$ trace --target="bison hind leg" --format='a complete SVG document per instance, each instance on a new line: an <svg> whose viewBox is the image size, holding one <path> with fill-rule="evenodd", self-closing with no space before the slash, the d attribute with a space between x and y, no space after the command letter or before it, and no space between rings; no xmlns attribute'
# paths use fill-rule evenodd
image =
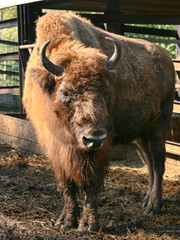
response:
<svg viewBox="0 0 180 240"><path fill-rule="evenodd" d="M151 137L147 138L142 141L141 142L141 146L143 146L145 161L148 167L149 173L149 184L148 191L144 199L143 203L143 207L145 207L145 209L144 213L147 215L155 214L159 213L161 208L162 188L162 180L164 172L165 156L165 139L156 135L151 133Z"/></svg>
<svg viewBox="0 0 180 240"><path fill-rule="evenodd" d="M149 152L147 140L142 138L141 140L140 138L137 142L138 147L139 147L143 154L144 160L144 161L148 168L149 178L149 184L147 193L144 198L142 205L144 207L146 207L148 204L152 189L154 180L153 177L154 179L153 165L150 150Z"/></svg>
<svg viewBox="0 0 180 240"><path fill-rule="evenodd" d="M165 143L166 135L168 128L168 123L167 119L168 117L162 114L160 118L158 120L156 126L152 127L149 131L145 133L141 139L141 145L143 146L145 154L145 159L148 166L149 174L149 188L146 196L143 203L144 207L146 207L145 212L146 215L155 214L159 213L161 208L162 188L162 184L163 176L165 168Z"/></svg>
<svg viewBox="0 0 180 240"><path fill-rule="evenodd" d="M144 200L143 204L145 208L145 212L144 213L149 215L151 214L155 214L159 213L161 208L162 188L162 184L163 176L165 168L165 145L166 135L169 128L172 112L172 102L168 98L167 101L163 102L161 106L161 113L159 117L155 123L145 132L141 138L140 143L145 153L145 160L148 166L149 174L149 188Z"/></svg>
<svg viewBox="0 0 180 240"><path fill-rule="evenodd" d="M162 188L162 184L163 176L165 168L165 138L161 138L156 136L149 142L149 148L151 153L152 163L153 179L153 183L152 188L150 193L148 202L146 207L145 214L155 214L159 213L161 208Z"/></svg>

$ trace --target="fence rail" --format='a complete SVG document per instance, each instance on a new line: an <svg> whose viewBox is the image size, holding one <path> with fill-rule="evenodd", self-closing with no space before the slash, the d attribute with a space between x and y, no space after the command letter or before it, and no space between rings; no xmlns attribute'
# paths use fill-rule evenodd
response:
<svg viewBox="0 0 180 240"><path fill-rule="evenodd" d="M17 72L8 71L0 70L0 74L4 74L14 76L18 76L20 74Z"/></svg>
<svg viewBox="0 0 180 240"><path fill-rule="evenodd" d="M17 18L15 18L11 19L2 21L0 21L0 29L8 28L17 26L18 22Z"/></svg>
<svg viewBox="0 0 180 240"><path fill-rule="evenodd" d="M0 62L7 61L19 60L19 53L17 52L14 52L10 53L6 53L0 54Z"/></svg>
<svg viewBox="0 0 180 240"><path fill-rule="evenodd" d="M18 46L18 43L16 42L9 41L5 40L1 40L0 38L0 44L5 44L9 45Z"/></svg>
<svg viewBox="0 0 180 240"><path fill-rule="evenodd" d="M3 94L19 94L19 86L1 86L0 89L0 95Z"/></svg>

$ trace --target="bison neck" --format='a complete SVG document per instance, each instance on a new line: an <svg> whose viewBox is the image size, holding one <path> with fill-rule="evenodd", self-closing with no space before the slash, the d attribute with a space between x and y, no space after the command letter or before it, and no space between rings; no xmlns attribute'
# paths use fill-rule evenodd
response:
<svg viewBox="0 0 180 240"><path fill-rule="evenodd" d="M65 184L70 181L76 184L81 187L86 185L93 184L99 188L102 184L103 180L107 167L107 162L109 145L107 142L100 150L92 152L85 152L80 150L75 146L64 146L59 144L58 146L54 147L54 151L48 156L52 162L52 166L55 173L55 176L58 182Z"/></svg>

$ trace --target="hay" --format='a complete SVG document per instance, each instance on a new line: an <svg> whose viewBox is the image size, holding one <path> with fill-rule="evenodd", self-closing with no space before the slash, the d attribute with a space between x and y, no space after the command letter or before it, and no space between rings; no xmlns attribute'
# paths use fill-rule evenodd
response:
<svg viewBox="0 0 180 240"><path fill-rule="evenodd" d="M79 233L74 229L65 232L54 224L59 215L64 203L61 193L57 193L57 186L50 168L48 161L45 157L27 153L18 149L13 149L6 145L0 144L0 182L1 186L0 191L0 239L31 239L100 239L141 239L157 239L168 240L177 239L180 234L180 197L179 182L177 178L170 177L165 179L163 185L163 205L161 215L153 216L144 216L141 204L143 197L147 190L148 181L147 170L141 163L129 160L123 161L112 161L108 175L105 180L104 191L99 194L99 215L101 230L97 233ZM82 199L80 196L79 202L82 207Z"/></svg>

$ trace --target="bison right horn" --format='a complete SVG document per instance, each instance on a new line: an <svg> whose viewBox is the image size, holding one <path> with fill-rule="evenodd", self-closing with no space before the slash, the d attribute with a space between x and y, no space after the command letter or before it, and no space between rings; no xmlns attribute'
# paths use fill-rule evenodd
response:
<svg viewBox="0 0 180 240"><path fill-rule="evenodd" d="M121 55L121 47L116 39L110 37L106 37L104 38L112 42L114 46L114 52L110 59L107 61L107 67L108 71L114 67L117 63Z"/></svg>
<svg viewBox="0 0 180 240"><path fill-rule="evenodd" d="M46 69L53 74L57 76L61 76L63 72L63 68L60 66L58 66L52 63L46 56L46 49L49 44L50 44L50 40L49 40L45 42L42 46L40 50L40 55L39 53L40 59L40 60L45 69Z"/></svg>

